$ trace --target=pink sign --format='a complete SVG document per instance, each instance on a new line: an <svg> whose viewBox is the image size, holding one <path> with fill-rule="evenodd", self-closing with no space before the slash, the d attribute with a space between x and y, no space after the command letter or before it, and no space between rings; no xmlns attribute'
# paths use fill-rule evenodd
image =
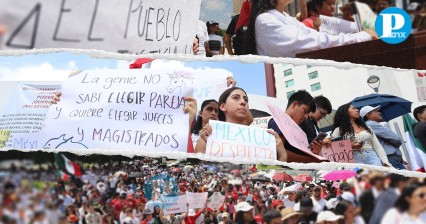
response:
<svg viewBox="0 0 426 224"><path fill-rule="evenodd" d="M327 160L326 158L319 156L315 154L309 149L308 150L309 144L306 134L296 123L292 118L279 108L267 102L265 102L269 108L273 116L274 120L283 134L286 140L294 147L318 159L323 160Z"/></svg>
<svg viewBox="0 0 426 224"><path fill-rule="evenodd" d="M330 161L332 161L342 163L354 163L354 159L353 152L351 145L351 142L348 140L344 140L342 141L331 142L333 143L328 147L323 147L321 152L322 156L326 158Z"/></svg>

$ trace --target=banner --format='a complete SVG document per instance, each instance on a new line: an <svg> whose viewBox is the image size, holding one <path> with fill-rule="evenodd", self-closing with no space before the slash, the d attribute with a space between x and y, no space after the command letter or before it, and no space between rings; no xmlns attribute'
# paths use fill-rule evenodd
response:
<svg viewBox="0 0 426 224"><path fill-rule="evenodd" d="M358 32L356 23L335 17L331 17L322 15L320 15L321 26L320 27L320 32L324 32L333 35L337 35L341 33L354 33Z"/></svg>
<svg viewBox="0 0 426 224"><path fill-rule="evenodd" d="M269 108L277 125L282 132L285 138L292 146L297 148L306 153L318 159L323 160L327 160L326 158L316 155L312 151L308 149L309 145L307 137L305 132L296 124L292 118L279 108L267 102L265 102Z"/></svg>
<svg viewBox="0 0 426 224"><path fill-rule="evenodd" d="M251 125L249 126L253 127L267 129L268 127L268 123L272 118L272 116L269 116L265 117L260 117L254 118L254 119Z"/></svg>
<svg viewBox="0 0 426 224"><path fill-rule="evenodd" d="M414 77L417 94L418 100L421 102L426 102L426 72L422 72L414 71Z"/></svg>
<svg viewBox="0 0 426 224"><path fill-rule="evenodd" d="M166 197L162 196L161 198L164 204L163 211L165 215L171 214L182 213L187 212L187 196L185 195L181 195L183 196Z"/></svg>
<svg viewBox="0 0 426 224"><path fill-rule="evenodd" d="M325 147L324 145L321 151L321 155L326 158L330 161L332 162L347 163L354 163L354 159L353 152L351 145L351 142L348 140L342 140L344 141L340 141L332 142L330 146L331 147Z"/></svg>
<svg viewBox="0 0 426 224"><path fill-rule="evenodd" d="M161 0L124 0L120 1L110 0L86 0L83 5L80 0L47 0L43 1L31 0L3 0L1 5L8 6L0 8L0 20L7 27L9 32L5 32L4 43L4 49L39 48L72 48L95 49L123 53L141 54L145 53L180 53L187 54L192 53L192 47L196 34L200 14L201 0L181 0L177 1Z"/></svg>
<svg viewBox="0 0 426 224"><path fill-rule="evenodd" d="M189 209L205 208L206 206L206 202L208 194L208 192L198 193L186 192L187 200L188 205L189 203Z"/></svg>
<svg viewBox="0 0 426 224"><path fill-rule="evenodd" d="M16 88L15 92L7 104L7 106L0 116L0 130L6 130L10 131L10 139L5 143L4 147L23 149L30 149L37 148L38 143L36 139L31 139L24 137L28 133L37 132L41 130L45 117L50 105L50 102L58 91L59 91L60 85L50 84L33 84L19 83Z"/></svg>
<svg viewBox="0 0 426 224"><path fill-rule="evenodd" d="M208 198L207 203L207 207L213 210L213 211L217 210L223 205L225 200L225 196L220 193L221 192L215 192Z"/></svg>
<svg viewBox="0 0 426 224"><path fill-rule="evenodd" d="M80 71L72 75L63 83L61 100L57 105L53 105L48 112L45 127L39 138L44 139L43 148L49 148L56 149L60 148L71 149L99 148L132 149L150 151L179 151L186 152L189 132L188 115L183 113L183 109L185 104L184 97L192 95L192 88L193 74L185 71L142 69L135 70L96 70Z"/></svg>
<svg viewBox="0 0 426 224"><path fill-rule="evenodd" d="M208 120L212 128L212 134L207 138L206 154L212 156L221 158L225 157L238 158L263 159L277 159L276 142L274 136L270 134L264 129L224 122L213 120Z"/></svg>

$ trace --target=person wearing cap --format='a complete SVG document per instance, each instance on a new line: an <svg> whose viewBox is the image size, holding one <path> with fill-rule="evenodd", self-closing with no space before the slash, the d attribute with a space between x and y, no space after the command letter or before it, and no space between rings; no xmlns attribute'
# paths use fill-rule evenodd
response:
<svg viewBox="0 0 426 224"><path fill-rule="evenodd" d="M300 200L300 206L298 210L298 211L302 213L301 218L300 216L299 222L306 223L315 222L317 218L318 213L313 210L314 206L313 201L310 197L305 197Z"/></svg>
<svg viewBox="0 0 426 224"><path fill-rule="evenodd" d="M373 131L379 141L379 142L385 151L388 159L392 166L398 169L402 170L406 169L404 163L401 151L399 148L402 144L402 139L395 133L388 128L384 126L379 123L383 120L382 116L380 112L381 107L379 106L374 107L370 106L363 106L360 111L360 115L363 119L368 127Z"/></svg>
<svg viewBox="0 0 426 224"><path fill-rule="evenodd" d="M318 224L339 224L339 220L343 219L344 218L343 216L334 214L332 211L323 211L318 214L316 222Z"/></svg>
<svg viewBox="0 0 426 224"><path fill-rule="evenodd" d="M144 212L143 220L142 220L141 224L150 224L154 223L155 219L153 217L153 211L150 209L145 209Z"/></svg>
<svg viewBox="0 0 426 224"><path fill-rule="evenodd" d="M367 224L369 221L375 206L377 198L379 197L381 193L385 190L385 186L384 182L385 180L385 176L380 172L374 171L370 174L369 178L369 182L371 186L371 188L366 190L365 191L361 193L359 200L361 209L361 215Z"/></svg>
<svg viewBox="0 0 426 224"><path fill-rule="evenodd" d="M265 212L262 217L263 224L280 224L282 220L282 217L280 211L279 211L272 209Z"/></svg>
<svg viewBox="0 0 426 224"><path fill-rule="evenodd" d="M293 208L296 203L297 195L296 196L296 191L289 191L285 192L285 194L286 195L283 200L284 206L286 208Z"/></svg>
<svg viewBox="0 0 426 224"><path fill-rule="evenodd" d="M219 23L218 23L214 21L210 21L206 23L208 31L208 44L206 44L206 54L209 58L215 55L223 55L224 53L224 48L223 39L222 37L218 35L219 27Z"/></svg>
<svg viewBox="0 0 426 224"><path fill-rule="evenodd" d="M413 111L414 118L418 121L413 127L414 136L418 139L424 150L425 148L426 150L426 105L421 105L423 106L416 107Z"/></svg>
<svg viewBox="0 0 426 224"><path fill-rule="evenodd" d="M317 213L319 213L323 211L327 201L321 197L322 190L321 186L318 185L313 188L313 195L311 198L313 202L314 207L313 210Z"/></svg>
<svg viewBox="0 0 426 224"><path fill-rule="evenodd" d="M301 213L296 211L292 208L286 208L282 210L281 213L282 218L281 219L283 223L284 224L297 224L299 222L299 218L301 215Z"/></svg>
<svg viewBox="0 0 426 224"><path fill-rule="evenodd" d="M221 218L222 220L218 223L221 224L228 224L232 223L230 218L230 214L228 212L224 212L222 213L221 214Z"/></svg>
<svg viewBox="0 0 426 224"><path fill-rule="evenodd" d="M284 210L284 202L280 200L276 199L272 201L272 208L278 211L279 213L283 208Z"/></svg>
<svg viewBox="0 0 426 224"><path fill-rule="evenodd" d="M235 206L236 214L235 220L235 224L256 224L256 222L254 218L253 206L246 202L240 202Z"/></svg>

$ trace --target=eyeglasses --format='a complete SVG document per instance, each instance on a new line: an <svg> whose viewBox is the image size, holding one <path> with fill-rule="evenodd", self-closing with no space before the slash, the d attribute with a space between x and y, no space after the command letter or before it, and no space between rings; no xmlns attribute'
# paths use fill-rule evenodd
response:
<svg viewBox="0 0 426 224"><path fill-rule="evenodd" d="M426 193L420 193L416 195L415 196L421 199L426 199Z"/></svg>
<svg viewBox="0 0 426 224"><path fill-rule="evenodd" d="M318 107L315 108L318 110L319 110L322 118L326 116L328 114L325 112L324 111L322 108Z"/></svg>

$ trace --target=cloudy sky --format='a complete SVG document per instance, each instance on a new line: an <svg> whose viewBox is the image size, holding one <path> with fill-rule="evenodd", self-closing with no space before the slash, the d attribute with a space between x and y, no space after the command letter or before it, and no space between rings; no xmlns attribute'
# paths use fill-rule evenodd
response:
<svg viewBox="0 0 426 224"><path fill-rule="evenodd" d="M231 20L232 10L233 4L232 0L202 0L202 3L200 15L200 19L205 22L212 20L219 23L220 28L225 29L227 28L229 23Z"/></svg>

